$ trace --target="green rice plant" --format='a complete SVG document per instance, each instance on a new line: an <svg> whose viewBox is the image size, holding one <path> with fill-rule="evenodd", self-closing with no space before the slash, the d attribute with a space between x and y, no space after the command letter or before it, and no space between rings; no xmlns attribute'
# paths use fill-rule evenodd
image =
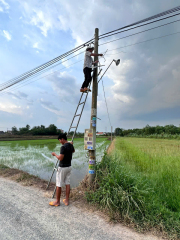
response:
<svg viewBox="0 0 180 240"><path fill-rule="evenodd" d="M111 217L117 220L128 219L144 229L148 229L154 227L167 232L175 238L180 238L180 154L179 150L180 142L175 140L150 139L134 138L116 138L115 151L109 155L105 154L101 162L97 165L96 174L96 179L97 187L95 191L90 190L86 192L86 196L87 200L94 203L98 203L101 208L109 211Z"/></svg>

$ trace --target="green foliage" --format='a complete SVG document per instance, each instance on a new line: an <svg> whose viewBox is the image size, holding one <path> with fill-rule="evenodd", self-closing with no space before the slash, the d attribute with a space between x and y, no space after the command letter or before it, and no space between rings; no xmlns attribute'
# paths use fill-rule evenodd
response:
<svg viewBox="0 0 180 240"><path fill-rule="evenodd" d="M116 128L115 131L115 135L118 136L139 137L143 137L160 138L176 138L180 139L180 127L177 127L173 125L159 126L160 125L155 126L151 126L147 125L143 128L141 129L137 129L139 128L125 130L120 128Z"/></svg>
<svg viewBox="0 0 180 240"><path fill-rule="evenodd" d="M114 133L115 133L116 136L124 136L123 131L123 129L121 128L116 128Z"/></svg>
<svg viewBox="0 0 180 240"><path fill-rule="evenodd" d="M160 226L172 236L180 237L180 169L180 153L176 151L180 143L176 141L150 139L117 138L116 141L116 150L110 156L106 155L103 157L102 162L97 165L96 176L97 189L94 191L87 191L86 196L88 201L98 203L101 208L108 210L112 218L119 219L128 219L143 228L148 228Z"/></svg>
<svg viewBox="0 0 180 240"><path fill-rule="evenodd" d="M26 127L20 128L19 127L19 131L15 126L13 127L12 128L12 134L17 135L57 135L61 133L61 130L58 130L56 126L54 124L50 124L47 128L43 125L39 126L34 126L31 130L30 127L27 123Z"/></svg>

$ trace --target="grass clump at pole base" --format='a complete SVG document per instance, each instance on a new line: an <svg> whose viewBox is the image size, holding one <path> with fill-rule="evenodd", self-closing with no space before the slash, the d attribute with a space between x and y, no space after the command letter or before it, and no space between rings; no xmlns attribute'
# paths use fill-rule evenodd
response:
<svg viewBox="0 0 180 240"><path fill-rule="evenodd" d="M106 153L101 162L97 165L96 174L96 189L85 192L87 200L94 203L98 203L101 208L107 210L113 220L124 221L144 230L156 229L167 233L172 239L180 239L180 150L180 141L175 140L130 138L116 138L115 143L115 150L108 155Z"/></svg>

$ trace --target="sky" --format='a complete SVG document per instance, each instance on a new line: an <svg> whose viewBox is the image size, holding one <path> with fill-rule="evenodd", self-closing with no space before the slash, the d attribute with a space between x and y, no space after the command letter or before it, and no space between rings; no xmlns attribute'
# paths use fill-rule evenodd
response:
<svg viewBox="0 0 180 240"><path fill-rule="evenodd" d="M103 78L104 89L109 113L108 117L104 95L102 81L99 82L98 90L97 115L99 119L97 123L97 131L110 131L112 126L113 130L118 127L125 129L142 128L148 124L152 126L173 124L179 127L180 121L180 51L179 45L180 33L180 21L135 35L129 36L135 33L180 19L179 14L178 16L99 40L99 53L106 53L104 58L99 57L99 61L102 66L102 73L106 70L113 59L120 59L120 65L116 66L114 61ZM50 0L0 0L0 87L5 83L34 68L41 65L86 42L94 37L95 28L99 28L99 34L103 34L151 16L175 7L180 6L180 0L158 0L154 1L140 0L98 0L94 1L80 0L76 1L68 0L64 1ZM64 59L55 67L33 78L24 81L12 87L0 92L0 131L10 130L14 125L18 128L25 127L28 123L31 128L35 126L55 124L58 128L68 131L81 95L79 90L84 80L83 69L84 48L75 54L81 53L70 60ZM77 131L81 132L90 127L91 99L92 94L90 93ZM118 39L126 36L126 38Z"/></svg>

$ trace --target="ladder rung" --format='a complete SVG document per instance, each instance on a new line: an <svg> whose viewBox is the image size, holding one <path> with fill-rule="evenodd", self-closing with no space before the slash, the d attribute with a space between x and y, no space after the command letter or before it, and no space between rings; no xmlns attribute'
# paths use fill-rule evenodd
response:
<svg viewBox="0 0 180 240"><path fill-rule="evenodd" d="M84 103L83 101L82 103L78 104L80 105Z"/></svg>
<svg viewBox="0 0 180 240"><path fill-rule="evenodd" d="M77 126L73 127L70 128L76 128Z"/></svg>
<svg viewBox="0 0 180 240"><path fill-rule="evenodd" d="M75 114L75 117L78 116L82 115L81 114L77 114L76 116Z"/></svg>

